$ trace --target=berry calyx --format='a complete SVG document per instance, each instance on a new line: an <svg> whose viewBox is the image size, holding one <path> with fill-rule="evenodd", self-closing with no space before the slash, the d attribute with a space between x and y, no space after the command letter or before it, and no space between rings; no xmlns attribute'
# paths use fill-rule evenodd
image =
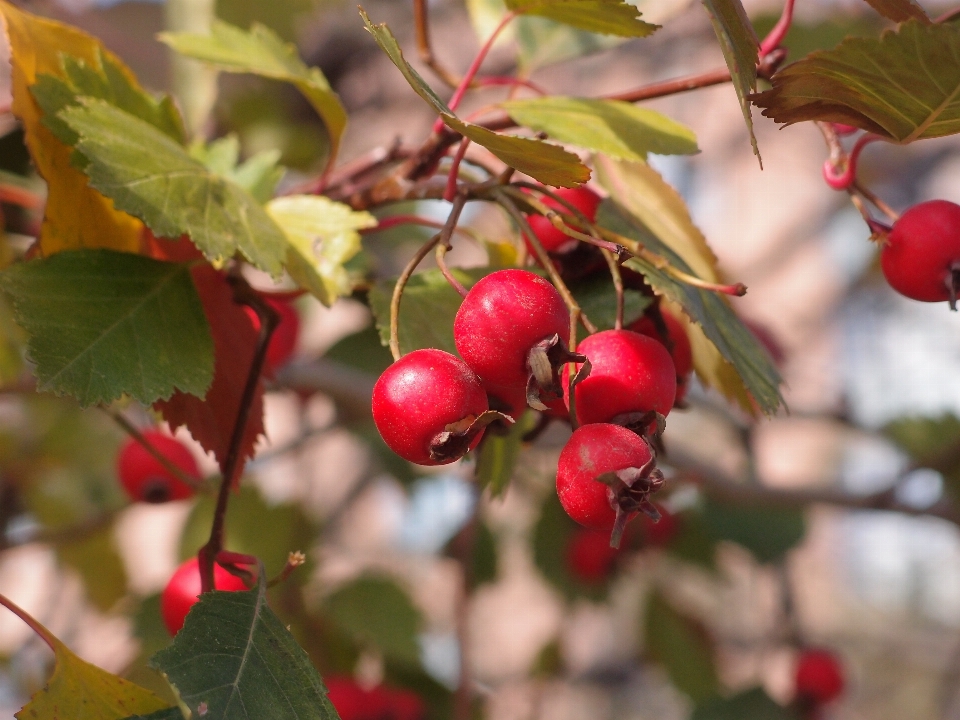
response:
<svg viewBox="0 0 960 720"><path fill-rule="evenodd" d="M894 224L887 236L881 254L881 266L884 276L893 289L906 297L927 302L949 301L951 308L955 310L960 286L960 205L942 200L934 200L916 205L907 210Z"/></svg>
<svg viewBox="0 0 960 720"><path fill-rule="evenodd" d="M796 691L798 700L803 703L821 705L834 700L842 694L845 684L843 669L837 656L829 650L820 648L807 648L802 651L798 659L795 675Z"/></svg>
<svg viewBox="0 0 960 720"><path fill-rule="evenodd" d="M122 446L117 457L117 474L121 485L132 500L136 502L159 503L192 497L195 489L166 467L139 442L131 436ZM199 469L191 451L177 439L157 430L149 430L142 433L145 440L172 464L182 470L185 475L200 481Z"/></svg>
<svg viewBox="0 0 960 720"><path fill-rule="evenodd" d="M436 349L420 349L405 355L384 371L374 386L372 401L373 417L378 430L388 446L406 460L423 465L438 465L454 462L479 443L485 426L504 415L488 411L487 395L475 373L462 361L449 353Z"/></svg>
<svg viewBox="0 0 960 720"><path fill-rule="evenodd" d="M578 245L580 241L570 237L554 226L549 218L539 215L532 215L527 218L530 226L540 243L547 252L556 253L567 253ZM578 210L592 222L595 218L597 211L602 199L598 194L585 186L574 188L560 188L555 191L556 195L569 203ZM543 204L562 213L570 214L568 208L550 196L543 196ZM528 248L532 254L533 250L527 240Z"/></svg>
<svg viewBox="0 0 960 720"><path fill-rule="evenodd" d="M268 297L263 299L278 313L280 319L279 323L274 330L267 348L265 362L268 369L272 371L285 365L293 355L295 350L300 331L300 318L295 308L288 302L278 299ZM244 306L244 310L250 319L255 330L260 331L260 320L255 310L248 306Z"/></svg>
<svg viewBox="0 0 960 720"><path fill-rule="evenodd" d="M426 706L419 696L412 691L380 685L370 688L364 688L351 678L342 676L332 676L325 679L328 698L342 720L422 720L426 713Z"/></svg>
<svg viewBox="0 0 960 720"><path fill-rule="evenodd" d="M649 495L661 488L665 480L656 465L654 455L646 440L622 426L605 423L597 423L582 426L575 431L560 453L556 480L558 496L564 509L573 520L587 527L611 532L610 543L616 548L626 524L639 510L657 520L660 514L649 500Z"/></svg>
<svg viewBox="0 0 960 720"><path fill-rule="evenodd" d="M529 271L512 269L494 272L478 281L463 300L454 321L454 335L457 351L488 388L527 388L528 398L537 409L543 409L541 400L550 400L561 396L558 370L561 365L581 356L569 354L562 339L569 331L569 314L561 296L548 281Z"/></svg>
<svg viewBox="0 0 960 720"><path fill-rule="evenodd" d="M655 413L665 417L673 406L677 389L677 373L669 352L661 343L651 338L629 330L607 330L589 336L580 343L576 351L588 357L591 364L590 374L575 386L577 419L582 424L613 422L641 429L655 419ZM569 408L569 387L564 383L564 398Z"/></svg>
<svg viewBox="0 0 960 720"><path fill-rule="evenodd" d="M161 595L161 614L165 625L171 637L176 635L183 626L185 618L201 594L201 581L198 558L193 557L181 564L171 577ZM214 586L216 590L227 591L242 591L248 589L243 581L215 563L213 567L214 573Z"/></svg>
<svg viewBox="0 0 960 720"><path fill-rule="evenodd" d="M668 312L663 311L659 314L662 319L662 326L656 322L654 317L644 316L629 326L628 329L654 339L666 347L672 358L676 372L677 386L674 405L680 405L684 399L690 375L693 369L692 349L686 330L679 320Z"/></svg>
<svg viewBox="0 0 960 720"><path fill-rule="evenodd" d="M608 531L583 528L579 528L568 538L565 554L566 567L577 580L588 585L600 585L612 574L619 550L610 546L610 535Z"/></svg>

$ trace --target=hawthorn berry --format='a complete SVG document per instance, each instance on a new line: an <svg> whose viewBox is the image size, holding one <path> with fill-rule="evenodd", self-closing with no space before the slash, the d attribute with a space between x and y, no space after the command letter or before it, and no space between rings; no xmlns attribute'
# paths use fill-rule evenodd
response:
<svg viewBox="0 0 960 720"><path fill-rule="evenodd" d="M649 499L649 495L659 489L664 481L662 473L656 467L655 458L648 443L640 436L624 427L607 423L581 425L572 435L560 453L556 480L558 496L563 508L573 520L587 527L612 532L611 542L616 546L627 523L639 509L656 519L660 515Z"/></svg>
<svg viewBox="0 0 960 720"><path fill-rule="evenodd" d="M675 367L677 382L676 396L673 403L678 406L684 399L690 375L693 369L692 349L686 330L679 320L667 312L660 312L663 322L662 329L650 316L644 316L630 325L628 329L654 339L664 345L669 351Z"/></svg>
<svg viewBox="0 0 960 720"><path fill-rule="evenodd" d="M171 637L176 635L182 627L186 616L201 594L201 581L198 558L192 557L180 565L169 580L161 595L161 614L165 625ZM215 563L213 568L215 589L223 591L240 591L248 589L243 581Z"/></svg>
<svg viewBox="0 0 960 720"><path fill-rule="evenodd" d="M570 251L578 245L580 241L570 237L555 227L547 217L539 215L530 215L528 221L530 226L540 243L547 252L558 253L564 253ZM560 188L555 191L556 195L569 203L578 210L592 222L595 218L597 211L602 199L597 193L585 186L574 188ZM543 196L543 203L552 209L565 213L570 213L568 208L550 196ZM530 245L529 241L525 239L531 254L534 250Z"/></svg>
<svg viewBox="0 0 960 720"><path fill-rule="evenodd" d="M351 678L342 676L332 676L325 679L329 699L342 720L422 720L426 712L425 704L417 694L411 691L379 685L368 689L361 686Z"/></svg>
<svg viewBox="0 0 960 720"><path fill-rule="evenodd" d="M454 336L458 353L488 388L528 388L527 397L537 401L542 391L548 400L560 396L558 366L576 357L568 352L562 339L569 331L569 314L560 294L548 281L527 270L510 269L494 272L478 281L463 300L454 322Z"/></svg>
<svg viewBox="0 0 960 720"><path fill-rule="evenodd" d="M588 585L600 585L612 574L619 550L610 546L610 535L608 531L578 527L568 538L565 551L565 564L571 575L581 582Z"/></svg>
<svg viewBox="0 0 960 720"><path fill-rule="evenodd" d="M272 371L285 365L293 355L295 350L300 331L300 318L295 308L288 302L268 297L264 300L278 313L280 320L271 337L267 348L265 361L267 368ZM260 320L255 310L248 306L244 306L244 310L250 319L255 330L260 331Z"/></svg>
<svg viewBox="0 0 960 720"><path fill-rule="evenodd" d="M909 298L929 302L949 301L952 309L956 309L957 295L960 288L960 205L944 200L934 200L915 205L902 214L888 234L881 252L881 267L886 280L894 290Z"/></svg>
<svg viewBox="0 0 960 720"><path fill-rule="evenodd" d="M795 678L796 694L800 701L816 705L820 705L830 702L840 696L844 690L845 680L840 662L836 655L829 650L820 648L808 648L801 651L796 667Z"/></svg>
<svg viewBox="0 0 960 720"><path fill-rule="evenodd" d="M614 422L619 424L647 426L651 421L643 417L657 413L665 417L673 406L677 390L677 373L669 352L661 343L651 338L629 330L607 330L589 336L580 343L576 351L588 357L591 364L590 374L575 386L577 419L582 424ZM564 383L563 390L565 400L569 408L569 386Z"/></svg>
<svg viewBox="0 0 960 720"><path fill-rule="evenodd" d="M160 503L189 498L194 494L194 488L168 469L138 441L131 437L122 446L117 457L117 472L120 483L131 499L136 502ZM145 440L171 463L182 470L185 475L200 480L200 473L195 458L189 449L178 440L157 430L149 430L142 433Z"/></svg>
<svg viewBox="0 0 960 720"><path fill-rule="evenodd" d="M373 389L372 412L376 426L386 444L404 459L422 465L440 465L455 461L477 445L487 423L500 416L488 412L487 396L476 374L462 361L449 353L436 349L420 349L405 355L390 366L378 379Z"/></svg>

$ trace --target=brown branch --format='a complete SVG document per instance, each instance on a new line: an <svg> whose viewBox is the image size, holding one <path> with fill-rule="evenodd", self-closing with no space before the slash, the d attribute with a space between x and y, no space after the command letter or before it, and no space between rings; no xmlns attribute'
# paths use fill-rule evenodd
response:
<svg viewBox="0 0 960 720"><path fill-rule="evenodd" d="M420 59L446 84L452 88L457 88L462 81L438 62L434 54L430 40L429 21L427 5L427 0L413 0L414 20L417 47Z"/></svg>

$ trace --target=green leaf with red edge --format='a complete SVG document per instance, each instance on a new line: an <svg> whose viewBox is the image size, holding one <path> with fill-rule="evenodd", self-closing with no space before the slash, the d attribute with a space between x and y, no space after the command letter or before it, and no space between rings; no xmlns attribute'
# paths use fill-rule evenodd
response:
<svg viewBox="0 0 960 720"><path fill-rule="evenodd" d="M755 155L760 159L760 154L754 133L749 95L757 90L757 73L756 66L758 62L759 42L740 0L702 0L709 14L736 91Z"/></svg>
<svg viewBox="0 0 960 720"><path fill-rule="evenodd" d="M763 109L763 115L784 124L815 120L849 124L901 143L960 133L960 23L928 24L912 18L900 25L898 29L885 31L879 38L848 38L831 50L815 52L803 59L784 68L773 76L771 89L752 96L753 103Z"/></svg>
<svg viewBox="0 0 960 720"><path fill-rule="evenodd" d="M214 21L210 35L186 33L161 33L158 38L182 55L211 63L228 72L247 73L291 83L302 93L323 121L330 139L331 151L327 164L333 164L347 121L346 110L319 68L307 66L300 58L294 45L286 43L269 28L256 22L248 31L221 21Z"/></svg>
<svg viewBox="0 0 960 720"><path fill-rule="evenodd" d="M448 127L484 147L506 164L547 185L563 187L576 187L587 181L591 172L575 155L558 146L529 138L502 135L458 118L427 84L415 69L407 63L395 38L385 24L374 25L361 8L361 15L368 30L381 48L398 68L415 92L434 109Z"/></svg>
<svg viewBox="0 0 960 720"><path fill-rule="evenodd" d="M705 700L717 694L719 684L714 659L714 644L704 624L698 620L678 610L659 592L655 590L648 596L642 621L646 653L666 670L675 686L696 702Z"/></svg>
<svg viewBox="0 0 960 720"><path fill-rule="evenodd" d="M522 15L534 15L560 22L585 31L627 37L647 37L660 27L640 20L640 13L636 6L622 0L505 0L508 9Z"/></svg>
<svg viewBox="0 0 960 720"><path fill-rule="evenodd" d="M50 258L13 265L0 275L0 287L12 298L16 322L29 334L29 355L35 363L40 390L73 396L84 406L110 402L127 394L146 404L180 391L202 395L210 385L213 367L212 345L209 328L187 266L109 250L77 250L58 253Z"/></svg>
<svg viewBox="0 0 960 720"><path fill-rule="evenodd" d="M884 17L897 22L903 22L912 18L927 23L931 21L923 9L912 0L866 0L867 3L877 12Z"/></svg>
<svg viewBox="0 0 960 720"><path fill-rule="evenodd" d="M739 693L731 697L716 697L708 699L696 706L689 720L801 720L801 716L795 708L781 706L769 697L762 688L757 687Z"/></svg>
<svg viewBox="0 0 960 720"><path fill-rule="evenodd" d="M233 293L224 275L205 263L192 269L192 276L211 330L214 347L214 379L204 397L177 391L169 400L158 401L154 407L174 429L183 425L206 450L213 453L223 469L241 403L241 399L255 352L258 334L244 308L233 301ZM259 380L249 411L249 417L240 446L240 460L251 458L256 440L263 432L263 382ZM243 463L239 462L233 482L238 479Z"/></svg>

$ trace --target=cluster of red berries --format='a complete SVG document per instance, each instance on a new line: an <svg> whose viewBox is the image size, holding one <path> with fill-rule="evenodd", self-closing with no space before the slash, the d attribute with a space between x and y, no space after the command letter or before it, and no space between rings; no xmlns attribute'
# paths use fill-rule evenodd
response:
<svg viewBox="0 0 960 720"><path fill-rule="evenodd" d="M796 702L807 718L818 718L822 707L839 697L844 692L845 680L843 669L837 656L829 650L821 648L805 648L799 655L795 671L795 682Z"/></svg>
<svg viewBox="0 0 960 720"><path fill-rule="evenodd" d="M455 461L479 443L487 425L496 420L509 421L527 406L558 416L570 417L572 407L578 427L560 454L556 488L563 507L572 518L583 525L613 533L614 544L627 521L639 511L659 516L648 496L662 485L663 477L656 465L650 438L660 431L663 420L683 393L692 362L689 341L680 323L659 311L626 329L606 330L587 336L572 353L564 341L570 331L570 315L560 294L552 284L535 273L512 268L486 275L467 292L453 324L454 340L461 359L438 349L419 349L399 359L380 376L373 390L372 409L376 426L387 445L403 458L422 465L438 465ZM590 190L568 191L565 198L591 219L600 199ZM563 245L553 233L566 237L543 218L532 217L539 241L554 252ZM575 364L576 380L571 384L568 363Z"/></svg>

